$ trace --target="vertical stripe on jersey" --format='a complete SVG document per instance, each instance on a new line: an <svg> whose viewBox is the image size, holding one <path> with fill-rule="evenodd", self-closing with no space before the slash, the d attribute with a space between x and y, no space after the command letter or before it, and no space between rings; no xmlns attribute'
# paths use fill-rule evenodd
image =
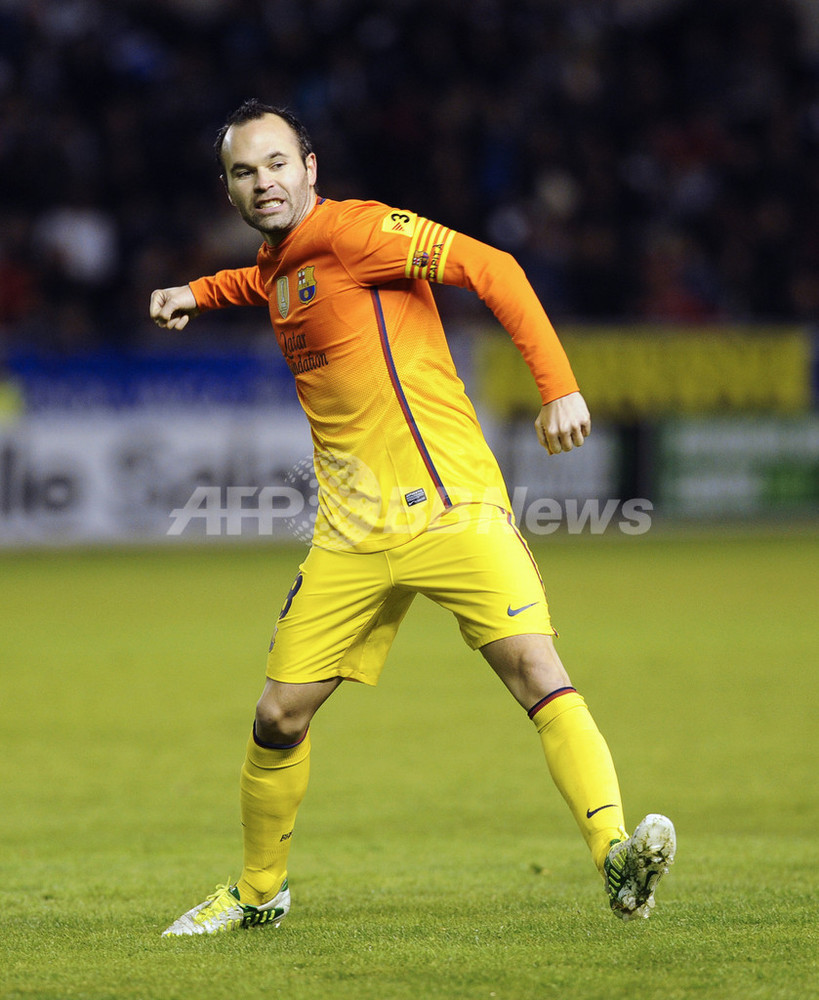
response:
<svg viewBox="0 0 819 1000"><path fill-rule="evenodd" d="M390 379L397 399L413 439L441 500L446 508L452 507L452 503L437 471L412 413L397 372L392 354L380 297L377 289L373 288L371 292L381 344Z"/></svg>

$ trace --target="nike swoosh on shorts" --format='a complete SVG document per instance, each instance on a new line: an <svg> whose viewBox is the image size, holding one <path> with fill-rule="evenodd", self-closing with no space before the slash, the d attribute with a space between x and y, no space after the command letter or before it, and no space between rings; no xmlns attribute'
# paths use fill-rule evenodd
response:
<svg viewBox="0 0 819 1000"><path fill-rule="evenodd" d="M515 616L524 611L534 606L539 602L536 601L529 604L520 607L515 609L508 605L507 610L507 615L511 617Z"/></svg>

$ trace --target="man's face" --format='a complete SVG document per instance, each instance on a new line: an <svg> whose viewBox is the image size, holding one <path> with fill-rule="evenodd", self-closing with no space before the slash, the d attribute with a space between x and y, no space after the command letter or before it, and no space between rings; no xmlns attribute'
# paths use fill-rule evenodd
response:
<svg viewBox="0 0 819 1000"><path fill-rule="evenodd" d="M268 244L277 245L296 227L309 212L315 202L316 162L314 154L309 154L305 162L302 158L297 139L289 125L276 115L268 114L261 118L230 127L225 136L221 153L224 170L224 179L230 200L247 224L261 233Z"/></svg>

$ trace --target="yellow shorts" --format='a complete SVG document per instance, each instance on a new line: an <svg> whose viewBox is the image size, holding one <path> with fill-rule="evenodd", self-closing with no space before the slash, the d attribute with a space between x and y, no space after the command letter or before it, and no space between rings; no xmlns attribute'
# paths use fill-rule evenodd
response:
<svg viewBox="0 0 819 1000"><path fill-rule="evenodd" d="M384 551L369 553L341 552L312 547L302 565L280 613L268 655L267 676L277 681L301 683L341 676L375 686L398 628L418 592L454 613L465 641L473 650L499 638L532 633L555 635L540 575L531 552L506 511L487 505L470 504L452 509L421 534L402 545Z"/></svg>

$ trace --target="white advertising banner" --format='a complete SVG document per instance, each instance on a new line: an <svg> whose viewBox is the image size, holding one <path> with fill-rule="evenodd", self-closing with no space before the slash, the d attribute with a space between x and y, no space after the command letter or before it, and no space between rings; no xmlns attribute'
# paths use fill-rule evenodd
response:
<svg viewBox="0 0 819 1000"><path fill-rule="evenodd" d="M317 505L309 428L301 410L263 407L177 407L32 414L0 428L0 547L105 542L144 542L267 537L308 542ZM631 533L646 530L646 503L639 511L615 496L616 450L611 434L599 427L582 450L549 458L538 443L531 423L499 429L489 423L488 434L507 473L510 498L521 530L533 537L561 530L599 532L615 527Z"/></svg>
<svg viewBox="0 0 819 1000"><path fill-rule="evenodd" d="M212 410L124 411L32 415L0 428L0 545L53 544L72 542L146 540L214 534L302 536L307 515L312 446L306 420L299 411L225 408Z"/></svg>

